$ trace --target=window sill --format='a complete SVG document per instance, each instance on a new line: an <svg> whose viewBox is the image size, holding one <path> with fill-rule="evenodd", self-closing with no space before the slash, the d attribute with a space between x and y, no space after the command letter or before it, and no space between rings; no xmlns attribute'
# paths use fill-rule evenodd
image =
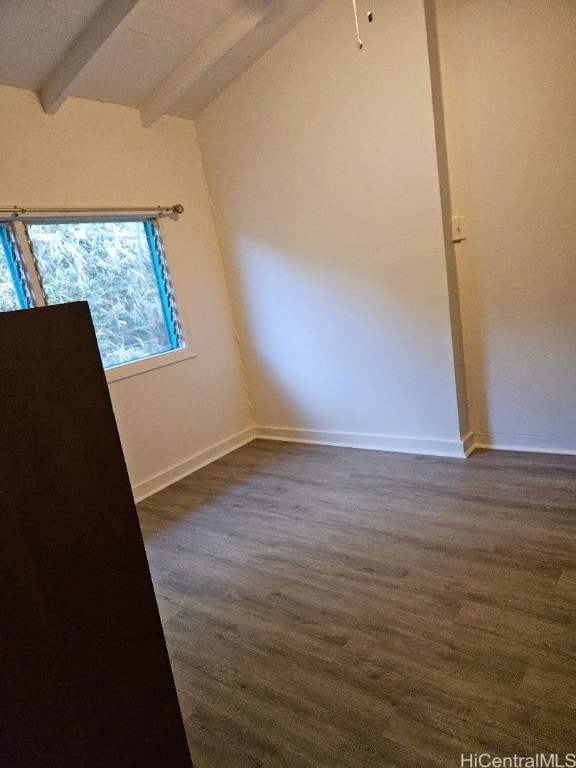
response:
<svg viewBox="0 0 576 768"><path fill-rule="evenodd" d="M106 377L108 384L124 379L139 375L153 370L171 365L192 358L196 356L196 352L188 346L177 350L166 352L141 360L112 367L105 371Z"/></svg>

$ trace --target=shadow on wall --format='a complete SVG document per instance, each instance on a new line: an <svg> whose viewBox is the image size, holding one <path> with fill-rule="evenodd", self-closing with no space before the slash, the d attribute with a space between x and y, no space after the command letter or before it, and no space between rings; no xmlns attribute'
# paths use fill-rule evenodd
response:
<svg viewBox="0 0 576 768"><path fill-rule="evenodd" d="M244 357L259 425L407 436L455 437L457 421L454 396L454 379L443 253L424 253L420 243L410 243L411 234L399 243L391 243L389 252L397 255L382 257L380 244L364 244L361 254L354 242L347 243L344 225L339 253L287 251L245 237L236 243L235 283L240 297L240 318Z"/></svg>

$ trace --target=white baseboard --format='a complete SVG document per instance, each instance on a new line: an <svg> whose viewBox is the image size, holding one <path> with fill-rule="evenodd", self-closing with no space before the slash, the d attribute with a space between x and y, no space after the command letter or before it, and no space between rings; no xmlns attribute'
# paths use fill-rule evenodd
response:
<svg viewBox="0 0 576 768"><path fill-rule="evenodd" d="M567 438L547 438L532 436L469 432L462 440L442 440L370 434L257 426L248 428L134 485L133 493L137 503L144 499L257 438L271 440L416 454L460 458L466 458L477 448L569 455L576 455L576 440Z"/></svg>
<svg viewBox="0 0 576 768"><path fill-rule="evenodd" d="M253 440L255 436L255 429L251 427L240 432L194 455L175 465L171 466L157 474L132 486L135 501L139 502L194 472Z"/></svg>
<svg viewBox="0 0 576 768"><path fill-rule="evenodd" d="M256 426L256 438L283 441L385 451L450 457L465 458L473 449L473 436L471 432L462 440L442 440L369 434L296 429Z"/></svg>
<svg viewBox="0 0 576 768"><path fill-rule="evenodd" d="M475 449L477 447L476 442L475 433L471 431L466 434L467 435L462 439L464 454L467 459Z"/></svg>
<svg viewBox="0 0 576 768"><path fill-rule="evenodd" d="M494 433L476 433L474 437L475 447L497 450L503 450L568 455L576 455L576 439L566 438L553 438L525 435L513 435Z"/></svg>

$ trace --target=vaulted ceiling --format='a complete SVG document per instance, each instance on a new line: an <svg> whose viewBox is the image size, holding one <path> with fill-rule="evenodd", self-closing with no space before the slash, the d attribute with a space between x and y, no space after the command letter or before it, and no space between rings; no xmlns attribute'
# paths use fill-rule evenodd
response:
<svg viewBox="0 0 576 768"><path fill-rule="evenodd" d="M139 107L143 125L150 125L163 114L192 118L318 4L319 0L0 0L0 83L36 90L45 111L55 113L70 95Z"/></svg>

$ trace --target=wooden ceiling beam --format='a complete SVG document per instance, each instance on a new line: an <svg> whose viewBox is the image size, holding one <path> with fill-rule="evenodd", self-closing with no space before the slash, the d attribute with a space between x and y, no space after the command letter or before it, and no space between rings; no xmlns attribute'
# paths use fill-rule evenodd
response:
<svg viewBox="0 0 576 768"><path fill-rule="evenodd" d="M48 76L39 91L39 98L45 113L54 114L74 91L77 84L97 58L107 50L114 40L150 0L108 0L87 27L79 36L67 53Z"/></svg>
<svg viewBox="0 0 576 768"><path fill-rule="evenodd" d="M265 15L264 10L253 10L232 15L208 38L183 61L176 70L148 95L140 107L141 122L143 126L148 127L169 111L178 100L219 60L257 25Z"/></svg>

